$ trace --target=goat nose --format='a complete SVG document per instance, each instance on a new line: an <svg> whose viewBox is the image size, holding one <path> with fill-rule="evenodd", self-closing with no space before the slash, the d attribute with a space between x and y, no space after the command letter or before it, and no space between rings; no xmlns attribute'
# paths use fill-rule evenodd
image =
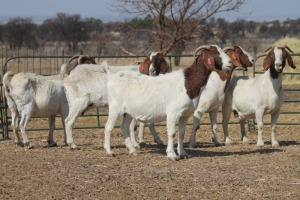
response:
<svg viewBox="0 0 300 200"><path fill-rule="evenodd" d="M276 65L275 63L276 67L280 68L281 67L281 63L276 63Z"/></svg>

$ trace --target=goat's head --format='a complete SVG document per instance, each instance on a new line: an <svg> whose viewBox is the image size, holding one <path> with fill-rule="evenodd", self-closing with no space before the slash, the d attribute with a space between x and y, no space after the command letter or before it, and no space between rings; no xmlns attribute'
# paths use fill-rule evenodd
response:
<svg viewBox="0 0 300 200"><path fill-rule="evenodd" d="M62 77L64 77L70 74L70 73L77 65L82 64L96 64L95 60L90 56L88 55L77 55L75 56L74 56L69 60L68 64L65 65L61 67L61 69L60 73Z"/></svg>
<svg viewBox="0 0 300 200"><path fill-rule="evenodd" d="M266 52L269 51L263 62L263 66L264 70L268 70L270 67L273 71L273 68L277 73L281 73L286 64L286 60L288 63L288 65L294 69L297 67L295 66L292 58L289 52L293 53L293 52L289 47L285 46L286 47L276 47L267 49Z"/></svg>
<svg viewBox="0 0 300 200"><path fill-rule="evenodd" d="M246 72L247 70L247 68L253 66L254 62L254 60L252 56L246 51L239 46L236 45L232 47L227 47L223 49L232 60L233 65L236 67L243 67Z"/></svg>
<svg viewBox="0 0 300 200"><path fill-rule="evenodd" d="M144 74L152 76L156 76L160 74L160 73L163 74L169 72L169 67L168 63L163 56L164 55L160 52L153 52L148 56L147 56L141 64L139 68L140 72Z"/></svg>
<svg viewBox="0 0 300 200"><path fill-rule="evenodd" d="M81 64L96 64L95 60L93 59L94 58L88 55L77 55L75 56L74 56L70 59L68 63L70 64L73 60L77 59L76 65Z"/></svg>
<svg viewBox="0 0 300 200"><path fill-rule="evenodd" d="M200 52L198 56L202 55L203 57L203 62L207 69L214 71L217 70L221 70L226 73L231 70L233 66L230 58L219 46L215 45L204 45L197 48L194 53L194 58L196 58L197 53Z"/></svg>

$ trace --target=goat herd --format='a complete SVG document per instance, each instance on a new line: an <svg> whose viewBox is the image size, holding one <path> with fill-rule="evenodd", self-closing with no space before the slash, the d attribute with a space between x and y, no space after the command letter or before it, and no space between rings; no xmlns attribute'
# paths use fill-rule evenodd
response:
<svg viewBox="0 0 300 200"><path fill-rule="evenodd" d="M108 106L109 112L105 130L104 148L108 155L113 155L110 144L110 137L118 117L123 116L121 127L126 146L131 154L135 154L139 144L135 138L134 127L138 121L140 123L139 142L143 142L143 128L147 122L153 136L158 144L163 144L155 130L154 123L166 120L168 139L166 153L169 160L189 157L183 147L183 142L186 124L189 118L193 113L193 129L189 141L190 147L196 147L195 135L200 123L201 116L205 113L209 113L212 127L212 139L215 145L220 145L216 130L216 119L218 108L222 106L224 141L226 145L231 143L228 133L228 124L232 110L240 120L242 141L247 143L247 137L245 131L245 119L256 118L258 129L258 135L257 146L263 146L262 132L263 128L263 115L271 113L271 138L272 146L279 146L275 138L275 128L283 98L282 79L282 72L287 60L288 65L295 69L293 61L289 52L293 52L287 47L276 47L268 49L268 53L263 62L264 74L254 78L234 76L233 71L238 67L248 68L254 64L254 60L251 55L239 46L228 47L223 49L216 45L204 45L197 48L194 53L194 60L191 66L185 69L169 72L168 64L160 52L152 52L140 65L126 66L110 66L104 61L101 65L97 65L92 57L86 56L77 57L76 64L74 59L62 66L60 74L47 77L29 73L18 73L14 75L10 72L5 73L3 81L7 103L11 113L12 121L11 125L15 136L15 142L27 148L32 148L26 132L26 127L31 117L48 117L49 123L48 146L56 146L53 136L56 115L60 114L65 128L65 143L72 149L77 148L72 135L72 131L76 118L91 107ZM177 149L178 155L174 151L174 139L177 122L179 130ZM22 141L18 133L19 127L22 135Z"/></svg>

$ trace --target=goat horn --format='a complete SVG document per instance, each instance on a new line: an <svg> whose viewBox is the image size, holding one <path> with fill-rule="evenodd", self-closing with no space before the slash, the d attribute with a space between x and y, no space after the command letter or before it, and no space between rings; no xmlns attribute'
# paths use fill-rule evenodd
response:
<svg viewBox="0 0 300 200"><path fill-rule="evenodd" d="M209 45L203 45L199 47L194 51L194 59L196 59L196 56L197 52L201 50L200 55L202 53L203 49L207 49L211 46Z"/></svg>
<svg viewBox="0 0 300 200"><path fill-rule="evenodd" d="M295 53L286 45L285 45L284 49L285 48L291 52L291 53Z"/></svg>
<svg viewBox="0 0 300 200"><path fill-rule="evenodd" d="M227 47L223 48L223 51L226 52L228 50L234 50L234 48L232 47Z"/></svg>
<svg viewBox="0 0 300 200"><path fill-rule="evenodd" d="M269 51L272 47L270 47L263 52L265 52Z"/></svg>
<svg viewBox="0 0 300 200"><path fill-rule="evenodd" d="M79 57L81 56L77 55L75 56L73 56L69 61L70 64L71 62L71 61L78 58Z"/></svg>

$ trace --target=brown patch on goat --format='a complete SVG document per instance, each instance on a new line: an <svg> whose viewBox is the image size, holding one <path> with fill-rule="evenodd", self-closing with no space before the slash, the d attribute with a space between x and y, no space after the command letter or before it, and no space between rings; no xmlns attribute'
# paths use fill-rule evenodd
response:
<svg viewBox="0 0 300 200"><path fill-rule="evenodd" d="M169 72L169 67L168 62L164 59L163 54L159 52L154 56L152 58L152 62L149 57L148 55L140 65L139 69L140 73L147 75L149 75L149 70L151 62L152 64L155 68L156 74L155 74L156 76L160 74L164 74L168 72Z"/></svg>
<svg viewBox="0 0 300 200"><path fill-rule="evenodd" d="M186 68L184 72L185 82L185 87L187 91L187 95L192 99L198 96L202 87L206 84L208 79L211 72L212 71L221 70L222 68L222 62L218 51L215 47L211 47L208 51L208 49L204 49L201 54L197 57L193 64L188 68Z"/></svg>
<svg viewBox="0 0 300 200"><path fill-rule="evenodd" d="M158 52L155 56L151 57L153 58L152 63L155 68L156 72L156 75L160 74L164 74L168 72L169 72L169 66L167 62L164 58L162 53Z"/></svg>
<svg viewBox="0 0 300 200"><path fill-rule="evenodd" d="M92 57L88 55L84 56L81 56L79 62L77 63L82 64L96 64L96 63L93 57Z"/></svg>
<svg viewBox="0 0 300 200"><path fill-rule="evenodd" d="M144 60L140 65L139 69L140 73L147 75L149 75L149 69L151 62L149 57L147 56Z"/></svg>
<svg viewBox="0 0 300 200"><path fill-rule="evenodd" d="M245 54L244 53L242 49L238 46L234 46L234 48L232 49L228 49L226 52L226 53L232 60L233 68L228 72L227 73L228 76L226 76L227 81L225 86L224 91L225 91L230 82L231 77L234 70L238 67L243 67L247 69L248 67L252 67L253 64L252 63L249 59L249 57Z"/></svg>

